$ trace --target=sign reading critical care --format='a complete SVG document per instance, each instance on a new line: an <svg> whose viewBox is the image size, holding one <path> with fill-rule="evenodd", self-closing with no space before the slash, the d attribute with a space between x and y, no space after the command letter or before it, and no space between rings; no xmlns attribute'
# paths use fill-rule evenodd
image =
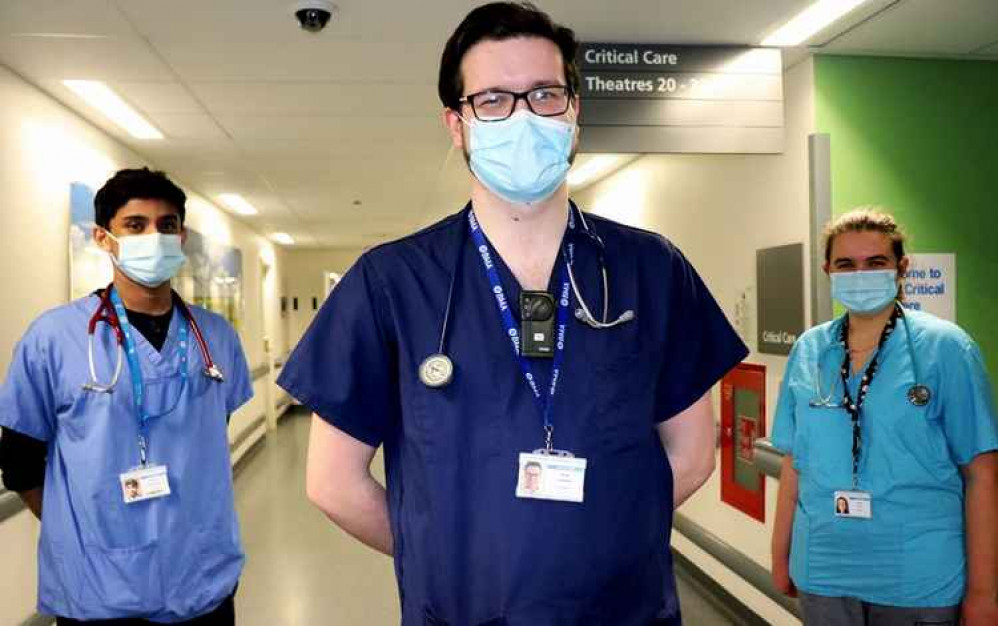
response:
<svg viewBox="0 0 998 626"><path fill-rule="evenodd" d="M582 134L582 150L587 152L646 153L782 153L784 132L782 58L779 50L757 48L585 43L580 48L578 61L582 77L581 95L583 102L580 122L585 130Z"/></svg>
<svg viewBox="0 0 998 626"><path fill-rule="evenodd" d="M908 309L924 311L951 322L956 322L956 254L909 254L910 264L904 283L904 296L903 305Z"/></svg>

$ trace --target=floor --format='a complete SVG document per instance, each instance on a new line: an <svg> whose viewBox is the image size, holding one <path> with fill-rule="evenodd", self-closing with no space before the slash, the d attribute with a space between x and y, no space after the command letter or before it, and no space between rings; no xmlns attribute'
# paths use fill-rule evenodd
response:
<svg viewBox="0 0 998 626"><path fill-rule="evenodd" d="M355 626L391 626L399 623L397 596L391 560L368 549L337 529L307 501L304 490L304 470L310 417L302 413L292 413L281 421L279 428L240 469L236 482L236 503L241 521L244 546L248 559L237 597L238 625L243 626ZM726 618L679 573L678 579L685 624L689 626L729 626L737 623Z"/></svg>

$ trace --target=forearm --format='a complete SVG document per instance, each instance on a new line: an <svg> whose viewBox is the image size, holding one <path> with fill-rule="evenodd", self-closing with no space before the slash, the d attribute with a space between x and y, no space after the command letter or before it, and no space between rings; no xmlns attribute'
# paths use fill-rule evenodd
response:
<svg viewBox="0 0 998 626"><path fill-rule="evenodd" d="M798 495L797 474L793 467L793 457L788 455L783 458L782 463L771 547L773 566L786 564L789 558L792 539L792 528Z"/></svg>
<svg viewBox="0 0 998 626"><path fill-rule="evenodd" d="M698 455L689 455L668 453L673 475L673 505L676 509L692 496L709 479L715 468L713 449L709 449L709 453L702 453Z"/></svg>
<svg viewBox="0 0 998 626"><path fill-rule="evenodd" d="M41 520L42 514L43 488L42 487L17 493L25 505L37 519Z"/></svg>
<svg viewBox="0 0 998 626"><path fill-rule="evenodd" d="M386 491L374 478L369 476L365 479L357 481L349 487L338 489L331 485L318 494L311 491L309 495L314 504L324 512L330 520L349 534L370 547L390 557L393 553L393 540L391 532L388 513Z"/></svg>
<svg viewBox="0 0 998 626"><path fill-rule="evenodd" d="M974 471L967 475L965 506L967 557L968 569L967 592L968 596L982 596L993 600L998 599L998 537L995 530L998 526L998 477L995 472L997 452L988 453L991 458L977 458L974 463L981 462L981 471Z"/></svg>

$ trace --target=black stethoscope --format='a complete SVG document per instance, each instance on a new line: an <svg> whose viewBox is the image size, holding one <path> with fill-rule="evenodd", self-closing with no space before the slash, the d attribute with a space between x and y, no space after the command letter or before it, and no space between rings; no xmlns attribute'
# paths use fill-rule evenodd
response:
<svg viewBox="0 0 998 626"><path fill-rule="evenodd" d="M928 385L921 383L921 373L907 316L901 311L899 315L905 327L906 341L915 380L914 384L907 390L906 395L908 402L917 407L925 406L931 401L932 391ZM809 402L810 408L844 408L844 404L835 398L838 377L833 377L831 389L827 395L822 393L822 361L827 353L831 350L843 346L842 342L838 341L827 345L819 354L815 365L814 378L814 389L815 395ZM895 306L901 306L896 302Z"/></svg>
<svg viewBox="0 0 998 626"><path fill-rule="evenodd" d="M583 229L572 231L591 243L597 252L597 260L601 271L603 294L603 308L601 321L596 319L582 296L573 272L573 263L566 258L566 264L570 283L578 305L574 314L576 319L594 329L601 330L610 329L635 319L634 310L626 310L613 321L606 321L609 314L609 280L605 256L605 245L586 220L584 214L570 201L569 211L578 217ZM421 382L429 388L439 388L447 385L453 380L454 368L453 361L447 356L445 350L449 321L452 315L455 287L461 268L463 256L463 246L466 236L464 225L467 220L461 218L460 240L448 291L448 295L439 340L438 351L425 359L419 367L418 373ZM460 215L465 218L470 210L470 204Z"/></svg>
<svg viewBox="0 0 998 626"><path fill-rule="evenodd" d="M112 284L107 287L100 296L100 304L88 323L88 357L90 380L83 385L83 390L98 393L111 393L115 387L121 374L125 339L119 317L111 301ZM99 322L104 322L110 326L115 335L117 347L116 363L113 376L109 384L103 385L98 382L94 359L94 336ZM186 304L176 292L172 292L174 301L192 330L205 366L203 374L210 379L219 382L224 381L224 376L212 360L207 344L199 327Z"/></svg>

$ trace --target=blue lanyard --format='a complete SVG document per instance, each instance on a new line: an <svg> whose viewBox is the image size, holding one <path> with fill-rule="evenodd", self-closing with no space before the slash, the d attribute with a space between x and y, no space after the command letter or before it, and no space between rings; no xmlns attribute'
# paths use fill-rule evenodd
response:
<svg viewBox="0 0 998 626"><path fill-rule="evenodd" d="M554 426L552 416L554 399L558 388L563 363L569 317L571 285L568 273L568 263L574 262L574 244L568 244L565 263L562 268L561 286L556 319L557 325L556 340L550 385L547 397L543 396L539 388L529 360L521 354L521 338L497 269L492 259L490 248L473 210L468 213L472 239L480 255L506 331L524 376L532 392L537 406L543 418L546 450L553 451L553 438ZM570 209L569 228L574 229L574 217Z"/></svg>
<svg viewBox="0 0 998 626"><path fill-rule="evenodd" d="M188 381L188 352L187 347L189 336L188 323L181 323L178 346L179 362L178 368L181 379L181 385L176 400L171 408L156 415L151 415L145 408L145 392L143 376L126 311L119 295L113 288L110 295L125 342L125 351L132 383L134 404L140 428L139 445L140 459L142 466L146 465L148 445L148 421L171 413L178 407Z"/></svg>

